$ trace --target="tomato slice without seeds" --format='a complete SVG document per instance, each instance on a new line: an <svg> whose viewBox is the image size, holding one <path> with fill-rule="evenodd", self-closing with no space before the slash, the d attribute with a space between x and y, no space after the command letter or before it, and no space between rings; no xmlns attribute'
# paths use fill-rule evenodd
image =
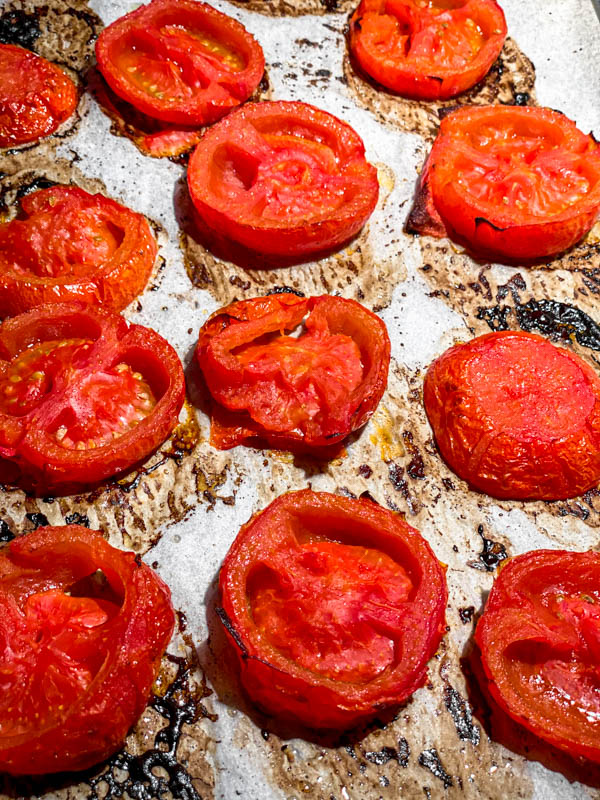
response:
<svg viewBox="0 0 600 800"><path fill-rule="evenodd" d="M507 32L504 14L495 0L362 0L350 21L349 43L352 55L365 72L384 86L406 97L429 100L446 99L466 91L480 81L487 73L501 51Z"/></svg>
<svg viewBox="0 0 600 800"><path fill-rule="evenodd" d="M0 316L13 316L41 304L78 300L91 304L102 303L117 311L123 309L143 290L155 262L157 245L147 220L142 216L100 194L92 195L74 186L55 186L24 196L21 201L23 216L0 226Z"/></svg>
<svg viewBox="0 0 600 800"><path fill-rule="evenodd" d="M600 482L600 378L582 359L536 335L506 331L488 334L451 348L432 364L426 375L424 389L425 406L441 454L455 472L474 487L495 497L551 500L572 497L583 493Z"/></svg>
<svg viewBox="0 0 600 800"><path fill-rule="evenodd" d="M35 774L84 769L99 762L116 750L144 708L175 623L169 589L154 572L133 555L111 547L100 534L77 525L60 527L44 527L13 541L0 552L0 771L16 775Z"/></svg>
<svg viewBox="0 0 600 800"><path fill-rule="evenodd" d="M408 229L420 233L454 238L476 253L506 260L532 260L560 253L579 241L591 228L600 211L600 147L591 135L584 135L572 121L559 112L549 109L506 106L461 108L445 117L422 174L414 208L408 221Z"/></svg>
<svg viewBox="0 0 600 800"><path fill-rule="evenodd" d="M483 664L492 696L511 717L542 739L575 757L581 757L600 763L600 554L593 552L579 553L575 552L540 550L526 553L507 562L496 579L476 631L476 640L481 650Z"/></svg>
<svg viewBox="0 0 600 800"><path fill-rule="evenodd" d="M78 102L78 91L74 83L61 69L45 59L19 46L0 43L0 147L13 147L35 141L52 133L74 112Z"/></svg>
<svg viewBox="0 0 600 800"><path fill-rule="evenodd" d="M204 125L213 122L250 97L259 84L264 72L264 58L261 47L239 22L204 3L193 0L155 0L118 19L101 33L96 45L96 53L99 69L114 92L143 113L154 118L183 125Z"/></svg>
<svg viewBox="0 0 600 800"><path fill-rule="evenodd" d="M153 330L137 325L130 325L120 316L104 309L92 309L80 303L41 306L0 325L0 451L2 480L41 492L64 492L95 483L129 468L147 456L163 442L175 427L184 398L184 378L180 361L171 346Z"/></svg>
<svg viewBox="0 0 600 800"><path fill-rule="evenodd" d="M301 257L338 247L357 233L375 209L379 190L376 169L365 160L363 142L353 129L333 116L304 103L294 102L265 102L246 106L230 114L206 133L191 157L188 172L188 184L192 200L201 222L217 240L231 240L252 251L270 256Z"/></svg>
<svg viewBox="0 0 600 800"><path fill-rule="evenodd" d="M227 449L239 444L265 442L272 446L327 455L333 447L338 452L340 443L352 432L363 426L374 411L386 387L390 355L390 341L383 321L355 301L329 296L304 298L289 294L277 294L234 303L216 312L200 330L196 356L212 398L211 444L220 449Z"/></svg>
<svg viewBox="0 0 600 800"><path fill-rule="evenodd" d="M427 678L427 662L437 648L444 631L447 590L444 569L420 534L397 516L371 502L305 490L281 496L242 528L226 557L220 572L221 606L218 611L239 658L242 682L252 700L278 717L296 719L312 729L345 729L407 699Z"/></svg>

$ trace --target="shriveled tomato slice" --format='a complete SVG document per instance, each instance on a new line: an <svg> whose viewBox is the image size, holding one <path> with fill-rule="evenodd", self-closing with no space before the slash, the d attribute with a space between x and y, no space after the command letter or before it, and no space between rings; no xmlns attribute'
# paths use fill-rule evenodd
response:
<svg viewBox="0 0 600 800"><path fill-rule="evenodd" d="M501 51L507 32L504 14L495 0L362 0L350 21L349 44L353 56L364 71L384 86L406 97L429 100L445 99L458 95L478 83L487 73Z"/></svg>
<svg viewBox="0 0 600 800"><path fill-rule="evenodd" d="M206 133L191 157L188 172L188 184L193 203L203 224L219 239L232 240L253 251L273 256L302 257L339 246L357 233L374 210L379 190L376 169L365 160L363 142L353 129L333 116L304 103L294 102L264 102L245 106L230 114Z"/></svg>
<svg viewBox="0 0 600 800"><path fill-rule="evenodd" d="M74 303L41 306L3 323L0 327L0 437L1 474L3 481L40 491L63 492L95 483L129 468L147 456L162 443L175 427L184 398L184 378L180 361L171 346L153 330L137 325L130 325L120 316L107 310Z"/></svg>
<svg viewBox="0 0 600 800"><path fill-rule="evenodd" d="M590 230L600 211L600 147L591 135L585 135L562 113L545 108L506 106L463 107L442 119L440 130L422 173L414 209L408 221L408 230L436 236L449 236L464 244L476 253L507 260L532 260L557 254L569 248Z"/></svg>
<svg viewBox="0 0 600 800"><path fill-rule="evenodd" d="M72 80L60 68L43 58L19 46L8 44L0 44L0 147L11 147L35 141L52 133L74 112L78 102L78 91Z"/></svg>
<svg viewBox="0 0 600 800"><path fill-rule="evenodd" d="M510 716L537 736L573 756L600 762L600 554L593 552L578 553L555 550L541 550L521 555L507 562L496 579L476 631L476 640L481 650L483 664L492 696Z"/></svg>
<svg viewBox="0 0 600 800"><path fill-rule="evenodd" d="M167 585L137 557L111 547L98 532L76 526L44 527L13 541L0 552L0 771L16 775L37 774L84 769L99 762L117 749L145 706L163 654L174 630L174 614Z"/></svg>
<svg viewBox="0 0 600 800"><path fill-rule="evenodd" d="M444 569L420 534L397 516L372 502L305 490L281 496L243 526L226 557L220 572L221 617L238 656L242 682L252 700L277 717L296 719L312 729L345 729L407 699L426 680L427 662L437 648L444 631L447 590Z"/></svg>
<svg viewBox="0 0 600 800"><path fill-rule="evenodd" d="M533 334L507 331L488 334L451 348L433 363L427 373L424 386L425 407L441 454L455 472L477 489L496 497L551 500L576 496L600 483L600 378L581 358Z"/></svg>
<svg viewBox="0 0 600 800"><path fill-rule="evenodd" d="M204 3L193 0L154 0L117 20L101 33L96 45L96 53L99 69L114 92L143 113L160 120L185 125L204 125L213 122L250 97L259 84L264 72L264 58L261 47L239 22Z"/></svg>
<svg viewBox="0 0 600 800"><path fill-rule="evenodd" d="M100 194L92 195L74 186L56 186L24 196L21 201L23 216L0 226L0 316L17 315L39 304L78 300L88 303L102 303L117 311L129 304L143 289L150 275L157 254L157 245L147 220L142 216Z"/></svg>
<svg viewBox="0 0 600 800"><path fill-rule="evenodd" d="M390 355L390 343L385 325L381 319L355 301L331 296L304 298L289 294L277 294L234 303L214 313L200 331L196 355L213 400L211 432L211 443L220 449L227 449L239 444L265 441L275 447L320 453L340 444L350 433L363 426L374 412L386 386Z"/></svg>

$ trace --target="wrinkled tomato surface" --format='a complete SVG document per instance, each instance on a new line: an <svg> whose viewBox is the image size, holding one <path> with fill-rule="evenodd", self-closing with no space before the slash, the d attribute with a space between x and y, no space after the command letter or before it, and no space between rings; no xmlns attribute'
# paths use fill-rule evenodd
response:
<svg viewBox="0 0 600 800"><path fill-rule="evenodd" d="M221 450L260 439L275 447L319 453L339 444L353 431L363 426L373 413L386 387L390 355L390 342L385 325L381 319L355 301L327 295L309 298L283 293L234 303L214 313L200 331L196 357L213 400L211 415L211 444Z"/></svg>
<svg viewBox="0 0 600 800"><path fill-rule="evenodd" d="M57 66L28 50L12 44L0 44L0 147L13 147L35 141L52 133L73 114L78 102L78 91L72 80Z"/></svg>
<svg viewBox="0 0 600 800"><path fill-rule="evenodd" d="M349 43L352 55L364 72L386 87L406 97L429 100L446 99L457 95L472 87L485 76L501 51L507 32L504 14L495 0L362 0L350 21Z"/></svg>
<svg viewBox="0 0 600 800"><path fill-rule="evenodd" d="M294 719L313 729L345 729L407 699L426 679L428 661L434 653L444 632L447 591L444 569L420 534L396 515L370 501L305 490L282 495L243 526L226 557L220 572L221 617L238 656L242 682L252 700L277 717Z"/></svg>
<svg viewBox="0 0 600 800"><path fill-rule="evenodd" d="M261 47L239 22L204 3L193 0L155 0L118 19L100 34L96 46L98 67L114 92L144 114L163 121L184 125L204 125L213 122L250 97L260 82L264 72L264 57Z"/></svg>
<svg viewBox="0 0 600 800"><path fill-rule="evenodd" d="M463 107L442 119L439 132L422 173L414 207L408 221L408 230L435 236L450 236L476 253L503 260L533 260L558 254L576 243L590 230L600 211L600 147L592 136L582 133L573 122L561 113L547 108L506 106Z"/></svg>
<svg viewBox="0 0 600 800"><path fill-rule="evenodd" d="M508 561L497 577L476 630L476 637L492 696L510 716L537 736L574 757L581 757L600 763L600 554L593 552L569 552L557 550L539 550L526 553Z"/></svg>
<svg viewBox="0 0 600 800"><path fill-rule="evenodd" d="M162 657L174 630L174 614L167 585L147 566L134 556L111 547L98 532L76 526L44 527L14 540L0 552L0 736L0 770L17 776L84 769L100 762L120 747L128 731L144 709Z"/></svg>
<svg viewBox="0 0 600 800"><path fill-rule="evenodd" d="M193 203L202 223L219 239L229 239L253 251L273 256L302 257L340 246L360 230L375 208L379 190L376 169L365 160L363 141L352 128L335 117L308 104L297 102L263 102L249 104L230 114L205 134L191 157L188 172L188 184Z"/></svg>
<svg viewBox="0 0 600 800"><path fill-rule="evenodd" d="M167 438L177 423L185 392L182 366L173 348L155 331L139 325L130 325L119 315L100 307L93 308L78 303L39 306L0 325L0 480L42 492L62 493L103 480L129 468L150 454Z"/></svg>
<svg viewBox="0 0 600 800"><path fill-rule="evenodd" d="M152 270L157 252L157 245L147 220L142 216L100 194L92 195L76 187L59 185L26 195L21 200L22 216L0 226L0 316L17 315L39 304L78 300L92 304L103 303L117 312L129 304L144 288Z"/></svg>
<svg viewBox="0 0 600 800"><path fill-rule="evenodd" d="M556 500L581 494L600 483L600 378L581 358L537 335L519 332L506 331L488 334L449 349L430 366L425 379L424 390L425 407L441 454L453 470L476 489L499 498Z"/></svg>

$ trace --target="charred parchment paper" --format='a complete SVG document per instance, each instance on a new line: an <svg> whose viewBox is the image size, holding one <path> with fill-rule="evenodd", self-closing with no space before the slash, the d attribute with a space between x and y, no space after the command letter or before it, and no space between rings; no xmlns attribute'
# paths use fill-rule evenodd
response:
<svg viewBox="0 0 600 800"><path fill-rule="evenodd" d="M0 780L1 798L202 798L206 800L370 800L408 798L527 798L565 800L600 796L600 771L549 751L506 719L481 692L471 636L500 561L532 548L597 549L600 542L600 493L593 491L576 500L552 503L498 502L470 490L445 466L435 448L422 405L422 378L430 361L453 343L499 327L535 330L573 349L600 370L600 225L570 254L534 270L476 262L448 242L414 238L402 233L417 177L438 125L438 105L404 101L378 89L352 70L343 34L354 3L342 0L214 0L214 5L242 21L264 46L267 69L261 97L306 100L350 122L365 140L368 158L377 166L382 190L378 207L366 227L349 247L322 261L272 271L246 270L212 256L193 239L183 164L145 157L102 110L86 87L93 81L93 41L102 27L138 5L127 0L53 0L14 2L0 3L0 41L16 41L62 64L79 82L83 92L77 113L56 135L37 145L0 153L1 215L9 218L21 193L51 182L72 182L92 191L102 191L149 217L157 232L161 251L149 287L126 311L127 318L154 327L175 346L186 367L189 397L176 434L138 471L92 492L65 498L32 498L14 489L0 492L0 539L7 540L42 524L83 523L103 530L114 545L139 552L170 585L181 623L148 706L122 752L87 775L63 775L41 780ZM429 681L396 716L334 742L284 729L252 708L241 693L214 614L215 581L221 561L243 522L284 491L308 487L357 496L366 492L419 529L448 568L447 634L430 665ZM242 448L219 454L207 444L209 427L192 355L198 330L211 312L229 301L264 294L276 286L356 298L381 315L389 328L393 355L388 388L374 417L349 446L347 457L321 465L280 453ZM540 104L563 110L585 131L600 133L600 26L589 0L504 0L510 38L489 76L460 102Z"/></svg>

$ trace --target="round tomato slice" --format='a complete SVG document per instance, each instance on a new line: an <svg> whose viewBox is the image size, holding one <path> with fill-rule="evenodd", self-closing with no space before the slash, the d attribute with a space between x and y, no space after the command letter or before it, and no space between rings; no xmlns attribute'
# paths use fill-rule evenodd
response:
<svg viewBox="0 0 600 800"><path fill-rule="evenodd" d="M0 147L13 147L35 141L52 133L74 112L78 102L78 91L74 83L60 68L43 58L19 46L8 44L0 44Z"/></svg>
<svg viewBox="0 0 600 800"><path fill-rule="evenodd" d="M600 483L600 378L582 359L536 335L507 331L488 334L451 348L433 363L427 373L424 386L424 403L441 454L455 472L474 487L490 495L503 498L556 500L580 495Z"/></svg>
<svg viewBox="0 0 600 800"><path fill-rule="evenodd" d="M472 87L484 77L500 53L508 31L503 12L495 0L362 0L350 21L349 43L352 55L365 72L384 86L406 97L428 100L446 99L457 95Z"/></svg>
<svg viewBox="0 0 600 800"><path fill-rule="evenodd" d="M0 226L0 316L10 316L19 314L41 304L78 300L92 304L103 303L117 312L129 304L143 289L151 273L157 253L157 245L147 220L142 216L100 194L92 195L74 186L56 186L24 196L21 201L23 216Z"/></svg>
<svg viewBox="0 0 600 800"><path fill-rule="evenodd" d="M204 125L213 122L250 97L261 81L264 71L264 57L261 47L239 22L204 3L193 0L153 0L117 20L101 33L96 44L96 53L99 69L114 92L146 115L163 121L186 125Z"/></svg>
<svg viewBox="0 0 600 800"><path fill-rule="evenodd" d="M212 398L211 444L220 449L266 441L272 446L318 454L340 444L349 434L363 426L372 415L386 387L390 355L390 343L384 321L355 301L331 296L305 298L290 294L277 294L234 303L214 313L200 331L196 355Z"/></svg>
<svg viewBox="0 0 600 800"><path fill-rule="evenodd" d="M13 541L0 552L0 771L16 775L38 774L85 769L103 760L120 747L128 731L144 709L162 657L172 635L175 621L169 590L162 580L135 556L111 547L98 532L77 526L43 527Z"/></svg>
<svg viewBox="0 0 600 800"><path fill-rule="evenodd" d="M351 238L360 230L375 208L379 190L376 169L365 160L363 142L353 129L332 115L304 103L279 101L249 104L229 115L205 134L191 157L188 170L188 184L193 203L202 223L219 239L231 240L253 251L272 256L305 256L337 247Z"/></svg>
<svg viewBox="0 0 600 800"><path fill-rule="evenodd" d="M600 147L591 135L585 135L562 113L545 108L506 106L463 107L445 117L423 171L414 209L408 223L409 230L439 236L449 235L477 253L506 260L532 260L560 253L579 241L592 227L600 211Z"/></svg>
<svg viewBox="0 0 600 800"><path fill-rule="evenodd" d="M600 763L600 579L600 554L593 552L578 553L555 550L541 550L526 553L506 562L495 581L476 631L476 637L492 696L510 716L537 736L575 757L581 757Z"/></svg>
<svg viewBox="0 0 600 800"><path fill-rule="evenodd" d="M176 425L185 394L182 366L173 348L153 330L139 325L129 325L121 316L102 308L94 309L78 303L41 306L3 323L0 327L0 474L1 480L40 492L64 493L82 486L88 486L128 469L154 451L168 436Z"/></svg>
<svg viewBox="0 0 600 800"><path fill-rule="evenodd" d="M434 653L444 632L447 591L444 569L420 534L397 516L371 502L306 490L282 495L243 526L226 557L220 572L221 607L218 611L238 656L242 682L252 700L278 717L297 719L312 729L344 729L408 699L426 681L428 661Z"/></svg>

